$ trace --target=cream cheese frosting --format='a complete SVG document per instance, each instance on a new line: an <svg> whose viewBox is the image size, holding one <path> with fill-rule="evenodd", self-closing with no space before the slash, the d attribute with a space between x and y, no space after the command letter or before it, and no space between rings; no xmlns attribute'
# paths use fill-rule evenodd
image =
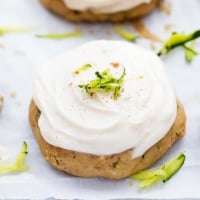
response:
<svg viewBox="0 0 200 200"><path fill-rule="evenodd" d="M144 3L149 3L152 1L150 0L63 0L64 2L70 9L83 11L87 10L91 10L95 12L106 13L111 13L128 10L137 6Z"/></svg>
<svg viewBox="0 0 200 200"><path fill-rule="evenodd" d="M73 50L67 52L51 60L40 68L36 74L33 89L33 99L41 112L38 123L43 138L49 143L55 146L70 150L98 155L108 155L122 152L133 148L133 158L141 155L148 149L166 135L175 120L177 108L176 96L171 86L165 71L162 61L153 53L149 51L130 43L122 41L107 41L101 40L87 43ZM126 71L122 88L119 98L115 100L111 92L97 92L95 95L91 96L83 89L77 85L85 84L95 78L95 71L101 72L109 67L113 76L118 77L122 74L124 67ZM77 74L73 73L76 69L86 64L90 64L92 67Z"/></svg>

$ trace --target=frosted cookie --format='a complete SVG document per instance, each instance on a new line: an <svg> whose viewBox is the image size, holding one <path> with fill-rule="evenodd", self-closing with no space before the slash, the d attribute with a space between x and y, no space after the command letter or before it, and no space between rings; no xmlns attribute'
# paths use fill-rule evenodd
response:
<svg viewBox="0 0 200 200"><path fill-rule="evenodd" d="M47 63L39 68L34 80L33 97L30 107L29 117L31 126L38 142L42 153L45 159L56 168L72 175L84 177L103 177L117 179L127 177L144 169L149 167L153 164L166 153L173 143L184 136L186 119L184 109L180 102L179 102L166 74L162 60L151 52L143 49L131 43L120 41L94 41L85 44L80 47L65 53L51 60Z"/></svg>
<svg viewBox="0 0 200 200"><path fill-rule="evenodd" d="M110 21L117 22L130 20L141 17L151 12L157 4L159 0L41 0L42 4L50 10L55 13L62 16L68 20L75 21Z"/></svg>

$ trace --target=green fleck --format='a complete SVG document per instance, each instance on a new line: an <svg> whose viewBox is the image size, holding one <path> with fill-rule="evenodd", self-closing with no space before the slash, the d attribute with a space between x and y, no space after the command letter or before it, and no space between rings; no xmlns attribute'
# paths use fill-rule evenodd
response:
<svg viewBox="0 0 200 200"><path fill-rule="evenodd" d="M114 76L111 73L109 68L107 69L106 69L102 72L98 72L98 70L95 74L97 78L93 80L86 84L79 85L79 87L85 89L86 92L91 95L91 96L97 92L113 92L113 96L115 100L119 97L120 92L123 82L123 81L125 74L125 67L122 74L119 78L112 77Z"/></svg>
<svg viewBox="0 0 200 200"><path fill-rule="evenodd" d="M179 33L172 33L172 34L169 38L164 44L160 51L156 54L159 56L167 54L168 52L175 48L180 46L184 46L186 43L191 41L199 37L200 37L200 30L196 30L198 31L195 31L189 34Z"/></svg>
<svg viewBox="0 0 200 200"><path fill-rule="evenodd" d="M118 34L124 39L128 41L133 42L138 38L138 36L131 32L130 32L123 28L116 26L113 27L113 28L116 33Z"/></svg>
<svg viewBox="0 0 200 200"><path fill-rule="evenodd" d="M74 74L78 74L82 71L85 71L92 67L92 65L90 64L86 64L80 67L74 71Z"/></svg>
<svg viewBox="0 0 200 200"><path fill-rule="evenodd" d="M73 37L78 37L82 36L82 33L79 31L73 31L75 32L64 33L60 33L44 34L38 34L35 36L39 38L54 39L58 40L61 39L65 39Z"/></svg>
<svg viewBox="0 0 200 200"><path fill-rule="evenodd" d="M28 170L29 167L28 166L23 164L25 158L28 153L27 148L27 144L28 143L24 142L22 144L21 150L16 159L14 163L9 165L0 166L0 174L11 172L17 172L24 171Z"/></svg>
<svg viewBox="0 0 200 200"><path fill-rule="evenodd" d="M180 154L160 167L154 170L148 171L143 171L133 175L130 177L141 181L139 184L139 187L142 188L147 188L155 184L160 181L166 182L167 181L176 173L177 173L182 166L183 166L185 159L185 155L182 153Z"/></svg>
<svg viewBox="0 0 200 200"><path fill-rule="evenodd" d="M116 162L114 162L112 166L113 166L114 169L119 169L119 165L117 160Z"/></svg>
<svg viewBox="0 0 200 200"><path fill-rule="evenodd" d="M0 27L0 35L3 35L9 33L21 33L30 31L31 29L27 27L16 27L12 26L14 27L10 26L6 26L4 27Z"/></svg>
<svg viewBox="0 0 200 200"><path fill-rule="evenodd" d="M191 62L192 62L193 58L199 54L194 48L195 42L195 40L193 40L190 45L185 46L187 45L185 45L183 46L185 50L185 55L186 61Z"/></svg>

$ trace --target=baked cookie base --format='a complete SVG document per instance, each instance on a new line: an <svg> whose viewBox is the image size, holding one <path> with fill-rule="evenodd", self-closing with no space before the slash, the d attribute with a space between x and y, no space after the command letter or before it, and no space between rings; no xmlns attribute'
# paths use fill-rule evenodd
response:
<svg viewBox="0 0 200 200"><path fill-rule="evenodd" d="M179 102L177 105L177 114L176 119L173 125L165 137L158 142L145 152L143 156L132 159L132 153L133 149L128 150L121 153L111 155L107 156L100 156L68 150L63 149L52 145L46 142L43 138L40 132L38 125L38 120L40 115L40 111L37 107L33 101L30 103L29 118L31 127L39 145L41 151L44 157L51 165L60 170L68 173L75 176L86 177L103 177L113 179L121 179L127 177L136 173L149 167L156 162L159 158L163 156L172 145L176 141L184 136L185 132L186 117L183 106Z"/></svg>
<svg viewBox="0 0 200 200"><path fill-rule="evenodd" d="M153 0L149 3L148 4L144 3L138 6L128 10L109 14L101 13L96 13L90 10L84 11L79 11L70 9L64 4L63 0L40 0L43 5L52 12L64 17L65 19L70 20L76 22L82 21L95 22L99 21L100 22L106 21L117 22L121 22L130 20L138 18L148 14L149 13L154 9L159 0Z"/></svg>

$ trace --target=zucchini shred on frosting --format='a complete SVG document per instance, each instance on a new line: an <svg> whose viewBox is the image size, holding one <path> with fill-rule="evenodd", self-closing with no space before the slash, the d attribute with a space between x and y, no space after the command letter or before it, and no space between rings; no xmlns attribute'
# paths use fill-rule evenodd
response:
<svg viewBox="0 0 200 200"><path fill-rule="evenodd" d="M38 122L39 129L45 141L54 146L69 150L96 155L98 156L116 154L133 148L132 159L141 156L151 147L164 137L170 129L175 121L177 113L177 99L166 74L162 61L156 55L133 44L122 41L105 41L101 40L87 43L78 48L67 52L50 61L39 68L34 81L33 94L33 100L41 112ZM114 99L112 92L98 92L91 96L83 89L78 86L81 84L86 84L95 78L95 72L101 72L108 68L114 77L120 77L124 68L126 72L118 99ZM91 67L77 74L73 74L79 67L89 63Z"/></svg>

